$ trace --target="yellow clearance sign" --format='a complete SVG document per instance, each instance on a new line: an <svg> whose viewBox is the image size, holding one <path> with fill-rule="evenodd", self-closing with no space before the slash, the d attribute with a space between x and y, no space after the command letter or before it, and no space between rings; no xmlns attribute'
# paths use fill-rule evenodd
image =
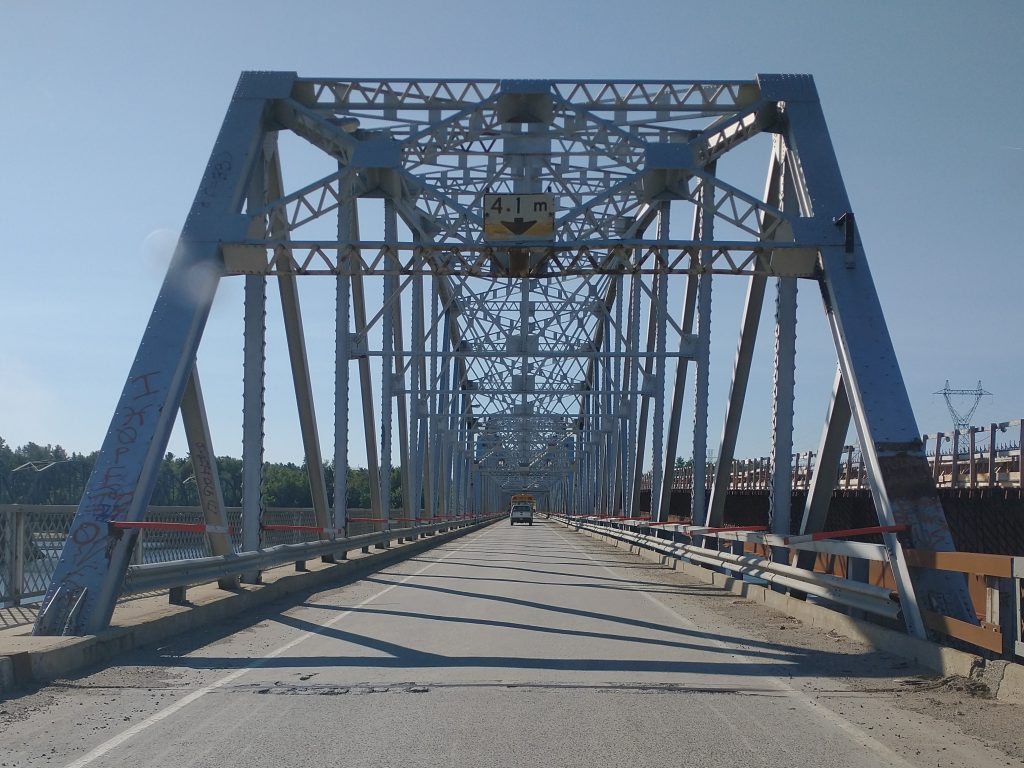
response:
<svg viewBox="0 0 1024 768"><path fill-rule="evenodd" d="M490 241L554 240L554 196L548 193L530 194L509 194L484 194L484 239Z"/></svg>

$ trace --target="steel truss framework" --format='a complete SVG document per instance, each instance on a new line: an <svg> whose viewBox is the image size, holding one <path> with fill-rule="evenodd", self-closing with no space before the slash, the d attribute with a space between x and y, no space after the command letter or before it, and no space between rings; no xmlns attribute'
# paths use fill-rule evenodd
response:
<svg viewBox="0 0 1024 768"><path fill-rule="evenodd" d="M634 516L639 512L639 479L647 449L653 457L653 517L666 515L682 418L684 388L692 364L694 472L705 468L712 280L739 275L749 286L714 477L694 477L694 520L720 524L766 284L776 282L772 529L788 533L797 281L817 282L837 353L838 371L801 530L820 530L851 418L859 435L881 524L906 523L915 547L949 551L953 544L938 500L811 77L766 74L749 81L598 82L572 81L414 81L299 78L293 73L244 73L240 80L36 625L37 634L95 632L108 624L135 539L108 533L110 520L143 520L174 419L182 413L207 522L223 526L225 518L195 358L217 284L236 275L245 282L244 419L244 549L259 548L267 282L277 282L317 523L331 537L347 530L348 398L361 398L375 518L385 519L393 457L402 466L404 519L501 509L511 492L532 491L553 511ZM335 457L339 482L328 499L296 282L307 275L328 275L337 287ZM909 631L923 636L922 609L975 622L962 577L909 572L893 534L887 540ZM555 208L554 239L491 242L483 237L484 195L551 194ZM759 134L771 134L766 186L755 193L730 183L719 170L725 156ZM328 160L325 176L295 189L288 188L279 140L287 132L307 142ZM366 199L384 211L365 238ZM213 553L231 552L227 536L211 533ZM682 307L668 306L675 281L685 287ZM670 215L690 236L672 239Z"/></svg>

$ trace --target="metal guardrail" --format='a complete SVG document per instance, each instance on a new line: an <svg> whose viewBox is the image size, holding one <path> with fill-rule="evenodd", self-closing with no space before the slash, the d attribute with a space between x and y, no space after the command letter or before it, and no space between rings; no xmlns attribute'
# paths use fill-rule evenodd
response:
<svg viewBox="0 0 1024 768"><path fill-rule="evenodd" d="M848 607L892 619L901 617L898 597L894 589L800 568L772 559L770 553L766 556L707 548L693 542L698 539L709 538L730 543L745 540L737 536L749 534L752 540L763 543L765 535L750 531L709 529L704 527L677 525L655 527L643 522L603 520L596 518L561 518L564 522L583 529L601 533L660 552L669 556L727 570L741 577L749 577L769 585L775 584L817 596ZM888 555L883 545L839 541L819 542L809 541L791 545L795 549L820 552L825 549L832 553L888 563Z"/></svg>
<svg viewBox="0 0 1024 768"><path fill-rule="evenodd" d="M335 556L356 549L389 543L393 540L440 532L493 520L500 516L489 516L460 519L453 521L364 534L342 538L295 544L285 544L255 551L223 556L213 556L195 559L137 565L130 565L126 576L124 594L129 594L209 583L255 571L261 571L289 563L295 563L326 556Z"/></svg>
<svg viewBox="0 0 1024 768"><path fill-rule="evenodd" d="M783 536L746 528L720 529L617 518L553 516L556 520L578 529L587 530L676 558L729 573L736 578L820 598L829 607L838 606L891 620L900 618L899 600L891 580L888 550L881 544L825 538L850 532L825 533L808 536ZM1024 557L970 553L903 550L910 566L960 572L975 580L979 588L971 591L979 617L979 625L968 624L927 610L921 612L929 629L997 655L1024 658ZM813 570L792 566L796 550L816 553L818 562ZM870 563L876 564L872 577Z"/></svg>
<svg viewBox="0 0 1024 768"><path fill-rule="evenodd" d="M73 505L0 505L0 608L38 600L45 594L77 508ZM158 566L166 565L169 571L181 570L186 562L190 573L199 573L200 568L211 568L211 553L205 532L184 529L184 525L204 521L199 507L153 507L148 508L146 523L170 524L165 529L139 529L128 579L141 568L160 573ZM294 556L295 561L323 556L315 546L324 543L314 527L312 509L268 508L263 516L262 548L256 552L231 555L240 562L256 562L255 570L262 570L264 561L279 564ZM361 540L362 536L377 536L370 545L386 539L397 539L453 524L455 518L413 528L401 527L384 528L397 522L401 511L393 509L390 521L370 519L369 510L352 509L347 539L336 539L328 543L337 551L336 542ZM236 550L241 546L241 508L227 508L231 537ZM312 553L298 558L304 547ZM287 554L285 560L277 561L277 556ZM360 547L365 544L352 544L348 549Z"/></svg>

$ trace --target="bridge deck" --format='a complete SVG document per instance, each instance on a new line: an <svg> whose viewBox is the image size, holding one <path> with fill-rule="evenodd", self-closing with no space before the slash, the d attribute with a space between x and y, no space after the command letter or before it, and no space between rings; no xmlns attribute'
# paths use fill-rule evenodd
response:
<svg viewBox="0 0 1024 768"><path fill-rule="evenodd" d="M497 525L456 540L355 584L309 597L298 606L273 606L246 621L131 655L122 664L0 704L0 751L9 766L262 766L347 764L361 766L648 766L820 765L840 766L1017 764L979 740L987 739L1014 753L1012 721L1021 717L1018 708L972 699L944 690L920 691L900 681L920 671L855 643L829 636L544 521L532 527Z"/></svg>

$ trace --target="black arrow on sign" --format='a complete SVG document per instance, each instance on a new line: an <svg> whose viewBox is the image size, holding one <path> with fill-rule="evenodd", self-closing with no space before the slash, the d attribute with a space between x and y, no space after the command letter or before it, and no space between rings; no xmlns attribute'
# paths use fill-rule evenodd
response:
<svg viewBox="0 0 1024 768"><path fill-rule="evenodd" d="M533 225L537 223L537 220L524 221L523 217L517 217L512 221L500 221L508 230L514 234L519 235L523 234L529 230Z"/></svg>

